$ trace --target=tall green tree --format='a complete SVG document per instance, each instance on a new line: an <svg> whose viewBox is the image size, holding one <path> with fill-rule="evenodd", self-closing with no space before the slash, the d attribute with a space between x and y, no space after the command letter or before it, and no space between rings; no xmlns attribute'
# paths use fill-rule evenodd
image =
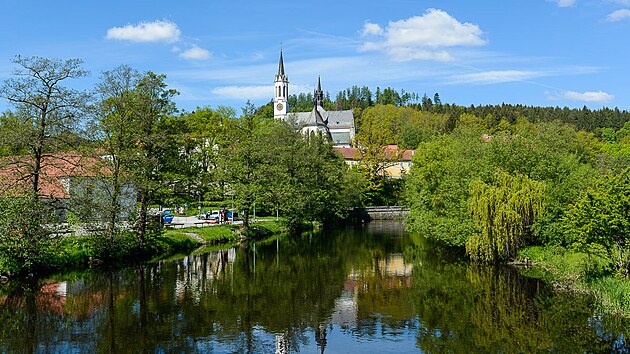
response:
<svg viewBox="0 0 630 354"><path fill-rule="evenodd" d="M44 203L42 185L44 165L50 155L66 149L76 149L74 137L79 133L82 119L87 115L91 96L86 92L73 89L66 86L69 80L81 78L89 74L82 67L82 61L77 59L64 60L17 56L12 60L16 67L13 77L5 81L0 90L0 97L4 98L14 107L10 113L6 113L0 121L0 146L6 149L5 153L15 153L19 155L5 158L0 163L0 168L6 172L0 182L4 187L0 192L0 258L11 262L4 270L15 272L34 269L43 264L47 253L54 249L55 240L51 236L50 230L43 226L56 220L54 205L48 202Z"/></svg>
<svg viewBox="0 0 630 354"><path fill-rule="evenodd" d="M126 187L131 183L131 163L135 156L136 142L139 134L135 128L138 117L138 95L136 91L141 75L129 66L121 66L113 70L103 72L100 82L97 86L97 91L100 97L97 114L96 130L102 148L107 155L107 162L112 175L108 177L109 187L104 189L107 194L99 213L106 223L106 239L110 245L103 248L108 251L114 246L114 238L120 230L122 200L125 196ZM136 214L132 209L131 214Z"/></svg>
<svg viewBox="0 0 630 354"><path fill-rule="evenodd" d="M17 67L14 72L15 77L6 80L0 90L0 96L9 101L14 107L13 114L5 117L3 124L9 126L9 129L1 129L0 141L2 146L12 146L15 151L24 152L26 157L13 162L22 172L21 179L28 179L31 185L30 196L35 203L40 198L40 176L45 155L69 148L75 148L65 133L79 131L81 121L87 114L91 96L86 92L73 89L66 86L67 81L87 76L88 72L82 68L82 61L78 59L66 60L16 56L12 61Z"/></svg>
<svg viewBox="0 0 630 354"><path fill-rule="evenodd" d="M136 227L141 249L146 241L146 236L149 205L154 202L155 194L162 186L162 167L165 160L177 156L178 152L173 150L173 141L166 128L169 116L176 112L176 106L172 99L178 94L176 90L168 88L165 82L165 75L147 72L139 79L135 92L137 102L136 111L137 117L133 126L136 132L135 153L132 161L133 181L136 185L139 209Z"/></svg>
<svg viewBox="0 0 630 354"><path fill-rule="evenodd" d="M484 131L481 120L472 116L463 118L460 125L450 134L439 136L434 139L420 144L413 158L413 165L405 185L405 196L410 209L407 225L410 230L429 236L451 246L464 247L467 239L475 232L476 228L468 212L469 185L472 181L492 173L485 158L489 145L483 142L480 138Z"/></svg>
<svg viewBox="0 0 630 354"><path fill-rule="evenodd" d="M627 279L630 272L630 169L626 169L621 173L612 176L578 200L564 218L564 230L568 239L573 242L572 246L580 250L608 257L619 275Z"/></svg>
<svg viewBox="0 0 630 354"><path fill-rule="evenodd" d="M249 214L253 209L263 187L260 183L263 177L261 168L265 163L260 154L261 150L271 148L267 146L260 146L258 142L260 137L259 130L262 120L254 114L253 106L248 104L243 110L242 116L229 122L227 130L226 143L221 150L218 165L223 180L229 187L227 192L238 210L243 212L244 227L249 228Z"/></svg>
<svg viewBox="0 0 630 354"><path fill-rule="evenodd" d="M220 182L218 171L218 161L221 148L226 145L227 131L231 121L235 119L236 113L232 107L219 106L215 109L208 107L199 107L193 112L183 115L172 123L183 128L179 133L178 146L184 153L176 160L175 171L180 173L177 177L178 183L178 192L175 196L183 200L191 201L206 200L220 200L223 196L225 185Z"/></svg>

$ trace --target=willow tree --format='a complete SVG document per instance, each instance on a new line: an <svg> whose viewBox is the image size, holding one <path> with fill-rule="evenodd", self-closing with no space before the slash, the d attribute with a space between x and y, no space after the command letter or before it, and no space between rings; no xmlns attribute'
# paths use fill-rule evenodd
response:
<svg viewBox="0 0 630 354"><path fill-rule="evenodd" d="M482 261L489 262L512 259L520 247L528 243L532 239L530 228L534 221L544 213L543 198L546 184L531 179L524 175L517 175L513 176L504 172L500 172L495 175L494 184L488 184L479 179L475 180L471 183L468 209L471 217L480 230L477 234L471 236L466 243L466 250L472 259Z"/></svg>

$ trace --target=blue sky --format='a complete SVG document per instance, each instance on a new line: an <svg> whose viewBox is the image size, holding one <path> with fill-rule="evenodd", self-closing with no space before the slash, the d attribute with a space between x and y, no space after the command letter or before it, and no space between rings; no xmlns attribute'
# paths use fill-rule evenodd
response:
<svg viewBox="0 0 630 354"><path fill-rule="evenodd" d="M443 102L469 105L510 103L526 105L599 108L603 106L630 109L630 0L422 1L418 0L356 1L244 1L162 1L68 1L0 0L0 80L10 77L13 67L11 60L15 55L55 58L81 58L92 75L71 85L89 89L98 81L101 72L125 64L141 71L149 70L167 75L167 83L181 93L176 99L179 108L191 110L198 106L243 106L248 99L257 105L267 103L273 97L273 79L277 70L279 51L282 46L292 93L312 91L320 74L324 90L332 95L349 86L390 87L432 96L438 92ZM1 100L0 109L7 109L7 103Z"/></svg>

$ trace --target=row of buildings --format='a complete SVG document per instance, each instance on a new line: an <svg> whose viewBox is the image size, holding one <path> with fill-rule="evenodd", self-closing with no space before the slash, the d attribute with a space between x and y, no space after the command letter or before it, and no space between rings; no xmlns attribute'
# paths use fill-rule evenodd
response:
<svg viewBox="0 0 630 354"><path fill-rule="evenodd" d="M362 148L354 146L356 133L354 114L354 110L326 111L323 106L324 94L321 84L321 80L319 76L313 96L313 107L311 111L305 112L291 112L289 105L289 80L285 70L282 50L281 49L278 70L274 82L274 117L296 124L303 134L317 133L327 137L333 143L334 149L340 153L349 166L360 165L362 158ZM392 161L385 169L385 177L399 178L409 171L411 167L414 150L399 151L397 145L387 145L382 152Z"/></svg>

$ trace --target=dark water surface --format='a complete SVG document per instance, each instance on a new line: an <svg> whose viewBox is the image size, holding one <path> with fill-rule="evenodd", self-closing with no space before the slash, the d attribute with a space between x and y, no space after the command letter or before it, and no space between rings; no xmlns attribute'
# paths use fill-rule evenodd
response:
<svg viewBox="0 0 630 354"><path fill-rule="evenodd" d="M0 289L0 352L16 353L173 352L261 353L286 352L320 353L495 352L509 353L542 351L566 353L627 351L629 347L624 320L599 315L593 311L590 297L572 294L554 294L549 287L538 281L521 277L516 270L506 267L489 267L467 264L460 256L434 246L421 237L406 234L400 223L373 223L367 225L343 227L319 234L288 237L227 250L204 252L174 259L111 271L95 270L91 272L60 274L49 280L14 281Z"/></svg>

